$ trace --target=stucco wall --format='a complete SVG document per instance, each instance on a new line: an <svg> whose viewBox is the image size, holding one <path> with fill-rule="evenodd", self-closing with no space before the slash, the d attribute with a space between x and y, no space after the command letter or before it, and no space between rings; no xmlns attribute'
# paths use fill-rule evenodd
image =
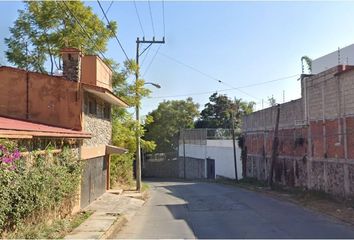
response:
<svg viewBox="0 0 354 240"><path fill-rule="evenodd" d="M215 175L233 179L235 178L234 161L234 156L233 149L232 140L206 140L206 144L185 144L185 152L186 156L190 158L201 159L206 160L204 159L210 158L215 160ZM238 178L241 179L242 177L242 164L240 158L241 150L238 146L238 144L236 141L236 148L237 166ZM184 157L183 144L179 144L179 156Z"/></svg>
<svg viewBox="0 0 354 240"><path fill-rule="evenodd" d="M77 130L81 130L81 98L78 89L78 84L60 77L51 76L43 74L28 72L8 67L0 67L0 115L30 121Z"/></svg>
<svg viewBox="0 0 354 240"><path fill-rule="evenodd" d="M98 86L106 88L110 90L112 90L112 72L108 66L98 57L96 56L91 56L87 55L89 56L83 56L82 59L82 82L89 84Z"/></svg>

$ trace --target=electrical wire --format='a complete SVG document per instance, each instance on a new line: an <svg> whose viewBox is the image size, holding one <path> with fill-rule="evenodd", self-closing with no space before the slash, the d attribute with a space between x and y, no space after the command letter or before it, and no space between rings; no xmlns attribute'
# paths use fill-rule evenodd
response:
<svg viewBox="0 0 354 240"><path fill-rule="evenodd" d="M107 15L112 5L113 5L114 1L111 1L109 6L105 12L106 14ZM101 21L104 19L104 16L102 16Z"/></svg>
<svg viewBox="0 0 354 240"><path fill-rule="evenodd" d="M240 88L239 87L235 87L230 84L219 79L196 68L183 62L176 59L163 53L159 52L159 55L163 56L183 66L201 74L213 80L226 86L230 87L231 88L226 90L236 90L257 100L262 100L244 91L240 90ZM271 81L274 81L283 80L283 78L279 79L275 79ZM293 76L289 76L292 77L297 76L299 75L295 75ZM253 86L254 86L254 84L250 85ZM290 77L285 77L288 78ZM222 91L224 91L223 89Z"/></svg>
<svg viewBox="0 0 354 240"><path fill-rule="evenodd" d="M111 29L110 29L112 33L113 33L116 40L119 45L125 56L127 61L130 62L131 62L127 54L122 45L115 32ZM97 1L102 12L103 13L109 27L110 21L107 16L99 0L97 0Z"/></svg>
<svg viewBox="0 0 354 240"><path fill-rule="evenodd" d="M221 89L214 91L199 92L187 94L173 95L166 96L162 96L150 97L153 98L168 98L183 97L199 95L204 95L213 93L218 92L222 92L236 90L235 87L231 87L233 88ZM251 87L258 86L274 82L284 80L293 78L298 76L298 74L294 75L275 79L267 81L251 84L238 87L236 88L238 89L247 88ZM262 102L257 102L260 103Z"/></svg>
<svg viewBox="0 0 354 240"><path fill-rule="evenodd" d="M65 9L62 8L64 12L68 17L72 16L76 22L80 27L83 33L85 33L87 38L93 43L96 48L96 49L101 55L103 59L103 60L107 60L107 59L104 54L101 50L97 48L97 44L96 43L91 37L86 30L81 24L79 20L77 19L75 15L70 9L66 3L67 2L63 1L62 2L65 6L69 12L70 14L70 16L68 14L65 10ZM61 7L60 4L57 6ZM59 1L58 2L59 4Z"/></svg>
<svg viewBox="0 0 354 240"><path fill-rule="evenodd" d="M166 1L162 0L162 8L163 22L163 35L165 38L165 2Z"/></svg>
<svg viewBox="0 0 354 240"><path fill-rule="evenodd" d="M142 23L140 17L137 7L136 2L135 0L132 2L134 2L134 6L135 6L136 13L139 23L141 30L143 34L144 37L145 35L145 34Z"/></svg>
<svg viewBox="0 0 354 240"><path fill-rule="evenodd" d="M150 0L148 0L149 10L150 16L152 27L153 32L153 36L155 36L155 31L154 24L153 20L151 7Z"/></svg>
<svg viewBox="0 0 354 240"><path fill-rule="evenodd" d="M146 54L145 54L143 59L140 65L141 66L143 66L146 59L147 59L147 55L148 56L150 51L152 47L151 47L147 49Z"/></svg>
<svg viewBox="0 0 354 240"><path fill-rule="evenodd" d="M155 53L147 67L146 70L145 70L143 75L142 76L144 77L150 68L154 60L160 49L160 47L163 45L159 45Z"/></svg>

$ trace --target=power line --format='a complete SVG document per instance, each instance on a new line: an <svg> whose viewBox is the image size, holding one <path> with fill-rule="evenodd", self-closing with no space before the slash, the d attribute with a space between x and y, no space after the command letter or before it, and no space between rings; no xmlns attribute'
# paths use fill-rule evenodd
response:
<svg viewBox="0 0 354 240"><path fill-rule="evenodd" d="M147 67L145 71L144 72L143 77L144 77L150 68L154 60L160 49L161 45L159 45L158 48L155 53Z"/></svg>
<svg viewBox="0 0 354 240"><path fill-rule="evenodd" d="M162 0L162 8L163 22L163 33L164 35L163 36L165 37L165 4L164 0Z"/></svg>
<svg viewBox="0 0 354 240"><path fill-rule="evenodd" d="M210 75L190 65L184 63L174 58L163 53L159 52L159 55L161 55L185 67L190 69L203 75L220 83L221 83L221 80Z"/></svg>
<svg viewBox="0 0 354 240"><path fill-rule="evenodd" d="M144 37L145 35L145 34L142 23L140 17L139 13L137 8L136 1L134 0L134 4L136 12L140 26L141 30L143 34Z"/></svg>
<svg viewBox="0 0 354 240"><path fill-rule="evenodd" d="M150 97L153 98L169 98L180 97L184 97L198 95L204 95L213 93L218 92L222 92L236 90L235 87L231 87L233 88L221 89L215 91L211 91L199 92L187 94L174 95L164 96ZM263 85L268 83L272 83L272 82L284 80L293 78L298 76L298 74L294 75L275 79L267 81L251 84L238 87L237 88L238 90L243 88L247 88L257 86Z"/></svg>
<svg viewBox="0 0 354 240"><path fill-rule="evenodd" d="M110 9L114 2L113 0L110 2L110 4L106 11L105 10L106 15L107 15ZM102 16L101 21L104 19L104 16Z"/></svg>
<svg viewBox="0 0 354 240"><path fill-rule="evenodd" d="M144 56L143 60L142 61L141 66L143 66L146 59L147 59L147 55L148 56L151 49L151 47L149 48L148 49L145 55Z"/></svg>
<svg viewBox="0 0 354 240"><path fill-rule="evenodd" d="M148 0L149 10L151 22L152 24L153 36L155 36L155 31L154 24L153 20L151 7L150 0Z"/></svg>
<svg viewBox="0 0 354 240"><path fill-rule="evenodd" d="M115 32L111 29L110 29L118 43L125 56L127 61L130 62L130 60L120 41L117 36ZM99 0L97 0L98 3L100 8L103 13L108 25L109 28L110 26L110 22L101 4Z"/></svg>
<svg viewBox="0 0 354 240"><path fill-rule="evenodd" d="M159 54L175 62L188 68L201 74L226 86L232 87L234 89L238 91L255 99L260 100L260 99L245 92L236 88L229 84L221 80L194 67L184 63L172 57L167 55L160 52Z"/></svg>
<svg viewBox="0 0 354 240"><path fill-rule="evenodd" d="M71 15L75 20L78 25L79 25L82 30L82 32L86 34L86 36L94 45L95 48L96 46L97 51L100 53L104 60L106 60L107 59L101 50L97 48L96 42L91 38L90 33L89 35L83 26L82 26L80 22L76 17L74 13L72 12L68 6L65 1L62 1L62 2L65 6L69 12L70 13L70 17L65 10L66 9L63 9L64 13L70 18ZM60 7L60 3L58 6Z"/></svg>

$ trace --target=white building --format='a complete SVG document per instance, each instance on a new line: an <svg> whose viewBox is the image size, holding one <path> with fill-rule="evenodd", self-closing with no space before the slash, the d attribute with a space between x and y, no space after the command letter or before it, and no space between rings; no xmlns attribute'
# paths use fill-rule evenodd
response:
<svg viewBox="0 0 354 240"><path fill-rule="evenodd" d="M208 165L208 159L214 160L213 178L222 177L233 179L235 179L235 169L234 158L233 143L232 139L208 139L208 138L200 140L195 139L191 140L189 134L189 139L185 140L183 145L183 140L180 141L179 148L179 157L187 157L205 160L205 176L210 175L206 172L210 171L210 167ZM238 180L242 178L242 172L241 151L236 140L236 160ZM195 132L199 130L202 131L206 129L194 129L189 131ZM195 134L198 136L203 136L203 134Z"/></svg>
<svg viewBox="0 0 354 240"><path fill-rule="evenodd" d="M339 49L321 57L313 60L312 63L312 74L317 74L335 66L340 65L354 65L354 44L353 44L346 47Z"/></svg>

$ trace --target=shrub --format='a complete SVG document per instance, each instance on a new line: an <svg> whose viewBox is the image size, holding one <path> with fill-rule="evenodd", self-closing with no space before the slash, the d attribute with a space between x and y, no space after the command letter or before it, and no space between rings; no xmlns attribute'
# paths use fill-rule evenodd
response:
<svg viewBox="0 0 354 240"><path fill-rule="evenodd" d="M22 157L16 145L12 142L0 142L0 219L0 234L9 231L14 231L24 224L31 224L38 221L45 221L46 216L56 211L67 201L73 198L77 194L77 190L80 182L81 166L71 149L65 147L59 154L55 155L48 151L44 155L40 155L33 151L28 157Z"/></svg>
<svg viewBox="0 0 354 240"><path fill-rule="evenodd" d="M133 168L134 154L130 153L125 153L127 154L117 155L113 155L111 161L111 165L110 174L111 172L110 178L110 182L112 186L119 184L128 185L132 184L133 180Z"/></svg>

